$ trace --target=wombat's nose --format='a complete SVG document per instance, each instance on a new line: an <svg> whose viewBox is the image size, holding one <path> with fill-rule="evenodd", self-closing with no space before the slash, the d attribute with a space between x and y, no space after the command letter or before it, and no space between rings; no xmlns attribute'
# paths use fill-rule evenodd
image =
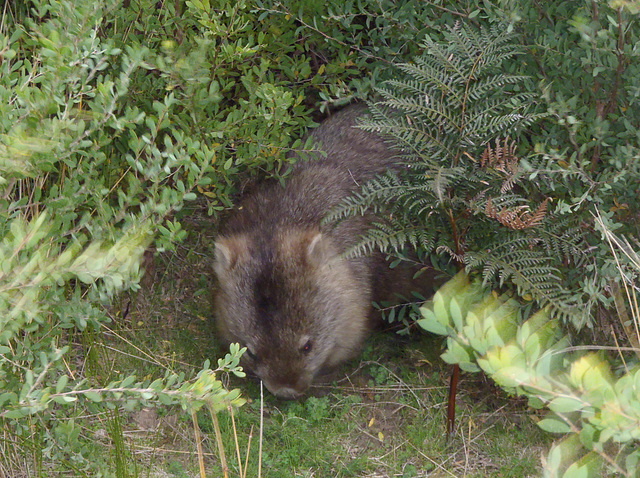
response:
<svg viewBox="0 0 640 478"><path fill-rule="evenodd" d="M299 391L292 387L269 383L265 381L264 383L268 390L274 395L279 398L289 400L297 399L303 395L305 391Z"/></svg>
<svg viewBox="0 0 640 478"><path fill-rule="evenodd" d="M290 399L294 399L298 398L303 395L303 394L299 392L292 388L284 387L273 392L278 398L290 400Z"/></svg>

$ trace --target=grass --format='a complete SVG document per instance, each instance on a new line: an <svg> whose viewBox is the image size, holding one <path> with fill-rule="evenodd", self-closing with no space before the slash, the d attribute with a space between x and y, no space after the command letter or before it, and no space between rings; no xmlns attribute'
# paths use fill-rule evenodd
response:
<svg viewBox="0 0 640 478"><path fill-rule="evenodd" d="M251 380L232 379L228 386L240 388L248 403L234 414L242 465L250 442L247 477L258 477L260 409L264 409L262 477L491 477L516 477L537 476L540 470L539 459L553 439L535 426L535 414L522 400L510 398L478 374L462 374L458 392L457 430L447 441L445 418L449 367L440 360L441 338L421 334L407 338L380 332L370 339L361 357L345 365L330 383L316 385L304 401L281 401L265 392L262 404L259 385ZM132 296L122 297L114 309L114 323L102 340L90 337L94 354L94 372L103 380L134 370L138 376L161 376L165 367L195 373L207 358L214 360L224 352L218 347L211 318L210 289L212 285L210 263L215 225L194 213L190 218L191 238L175 252L161 254L150 262L142 290ZM177 409L123 411L117 424L111 423L111 429L122 427L120 443L103 436L98 445L126 455L127 467L120 458L111 459L118 477L190 477L198 475L197 443L191 417ZM203 409L197 416L207 476L223 476L211 416ZM240 476L231 416L225 411L218 416L231 478Z"/></svg>

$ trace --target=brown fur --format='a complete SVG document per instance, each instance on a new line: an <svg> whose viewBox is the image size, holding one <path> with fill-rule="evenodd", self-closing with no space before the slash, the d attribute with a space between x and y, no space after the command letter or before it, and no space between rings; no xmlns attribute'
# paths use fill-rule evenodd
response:
<svg viewBox="0 0 640 478"><path fill-rule="evenodd" d="M329 225L320 224L326 213L374 176L395 165L393 155L380 138L354 127L357 117L366 111L360 106L352 106L332 116L310 134L328 155L311 160L298 162L284 189L278 182L266 182L246 195L224 226L216 243L215 268L219 284L214 299L216 320L222 337L229 342L237 342L248 348L245 364L257 374L273 394L285 398L301 396L320 373L356 355L370 329L371 302L390 288L383 278L393 276L397 280L397 271L391 273L381 254L350 259L340 256L367 228L368 218L354 217Z"/></svg>

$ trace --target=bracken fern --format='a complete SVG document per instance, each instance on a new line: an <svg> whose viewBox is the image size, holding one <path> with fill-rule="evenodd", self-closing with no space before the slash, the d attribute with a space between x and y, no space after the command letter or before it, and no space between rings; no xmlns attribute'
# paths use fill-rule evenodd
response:
<svg viewBox="0 0 640 478"><path fill-rule="evenodd" d="M387 137L404 165L400 172L390 172L371 181L358 193L331 212L327 220L337 220L349 215L375 213L380 219L348 253L354 255L367 253L376 248L388 253L399 253L407 247L417 249L422 257L434 252L447 255L462 267L480 272L485 285L514 287L521 296L537 302L539 306L548 305L560 316L579 326L584 324L589 314L580 295L565 285L568 269L583 264L588 257L582 230L566 218L558 218L549 212L550 199L541 194L519 163L517 138L520 132L540 117L533 112L534 98L525 87L528 78L501 72L501 63L519 54L516 38L504 24L481 30L457 23L446 33L444 42L425 40L423 55L410 64L401 64L398 78L378 89L380 100L370 104L370 115L361 121L360 127Z"/></svg>

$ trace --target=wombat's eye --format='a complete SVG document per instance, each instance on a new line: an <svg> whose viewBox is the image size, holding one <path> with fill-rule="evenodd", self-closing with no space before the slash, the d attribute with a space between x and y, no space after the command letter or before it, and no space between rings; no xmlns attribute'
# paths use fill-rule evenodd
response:
<svg viewBox="0 0 640 478"><path fill-rule="evenodd" d="M312 347L312 343L311 340L308 340L303 346L301 349L301 351L306 354L307 354L311 351Z"/></svg>

